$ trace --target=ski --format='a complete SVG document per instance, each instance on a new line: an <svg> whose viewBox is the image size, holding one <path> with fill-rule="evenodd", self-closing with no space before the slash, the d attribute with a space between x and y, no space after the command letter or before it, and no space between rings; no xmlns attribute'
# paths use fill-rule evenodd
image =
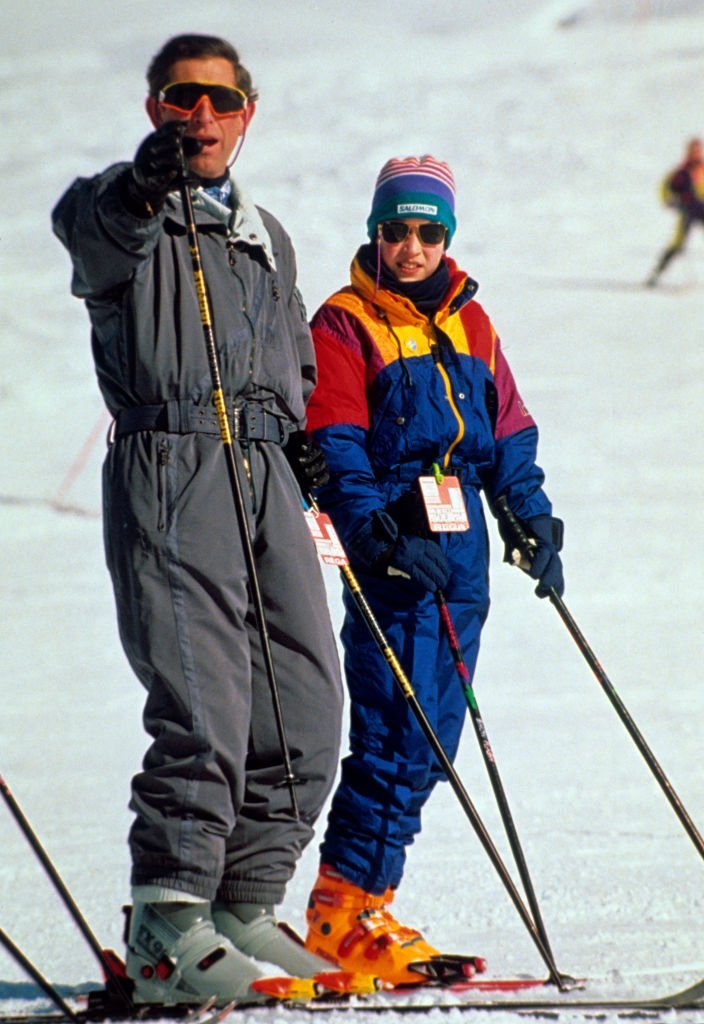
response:
<svg viewBox="0 0 704 1024"><path fill-rule="evenodd" d="M103 1017L97 1017L85 1009L76 1011L71 1019L60 1013L36 1013L0 1014L1 1024L66 1024L69 1020L73 1021L77 1020L83 1024L113 1020L150 1021L160 1019L177 1020L182 1024L217 1024L238 1008L234 1002L222 1007L215 1007L211 1000L200 1006L166 1007L158 1006L136 1007L131 1015L125 1016L126 1011L122 1009L122 1016L118 1017L111 1013Z"/></svg>
<svg viewBox="0 0 704 1024"><path fill-rule="evenodd" d="M661 997L638 999L572 997L574 993L534 998L519 996L478 998L476 993L492 991L484 986L495 985L495 990L523 993L529 986L546 985L535 979L512 978L504 979L484 979L463 983L462 991L468 994L464 999L454 990L442 989L447 999L438 998L438 989L398 990L377 994L369 998L325 997L311 1001L277 1000L272 1003L231 1005L215 1010L208 1003L201 1007L146 1005L135 1006L132 1012L115 1012L115 1006L106 1003L101 1011L98 999L91 1006L75 1011L75 1017L83 1024L100 1024L108 1020L150 1021L160 1019L178 1020L186 1024L212 1024L241 1011L270 1010L272 1005L282 1009L315 1013L342 1012L380 1015L386 1013L405 1014L430 1012L434 1010L465 1012L484 1012L507 1011L526 1016L563 1012L615 1012L630 1017L653 1015L656 1020L663 1012L704 1011L704 978L688 987ZM60 1013L21 1013L0 1015L0 1024L65 1024L70 1018Z"/></svg>
<svg viewBox="0 0 704 1024"><path fill-rule="evenodd" d="M377 993L410 996L422 993L442 991L454 995L469 992L515 992L542 987L548 984L545 980L533 978L517 978L466 977L451 984L429 981L426 985L393 987L372 976L338 971L320 973L309 979L297 979L289 977L269 977L260 979L252 983L252 988L259 993L271 996L284 1002L309 1002L314 998L321 1001L356 995L364 996ZM305 998L310 992L310 999Z"/></svg>
<svg viewBox="0 0 704 1024"><path fill-rule="evenodd" d="M514 997L481 999L474 996L464 999L452 998L447 1000L433 999L414 999L401 1003L388 996L383 997L383 1002L348 1003L335 1006L325 1002L306 1005L305 1009L311 1012L339 1011L358 1012L376 1015L387 1013L400 1014L419 1014L439 1010L445 1012L491 1012L501 1011L518 1014L521 1018L569 1013L600 1014L612 1012L623 1018L647 1018L661 1022L663 1012L672 1013L688 1011L704 1011L704 980L688 989L659 998L645 999L593 998L571 998L566 995L547 998L518 998Z"/></svg>
<svg viewBox="0 0 704 1024"><path fill-rule="evenodd" d="M436 991L425 989L417 995L396 990L368 1001L344 1003L334 1006L329 1003L310 1004L304 1008L312 1012L335 1010L379 1014L391 1012L397 1014L421 1013L436 1010L447 1012L507 1011L526 1016L569 1012L602 1013L611 1011L628 1016L645 1016L653 1014L658 1021L663 1011L704 1010L704 978L688 987L661 997L638 999L575 996L575 992L534 998L512 995L505 997L476 998L476 991L492 991L487 986L494 984L494 991L501 989L512 993L536 986L534 979L476 979L461 986L462 991L468 993L467 998L457 997L453 991L442 990L449 996L445 999L438 998ZM545 986L551 983L544 981L536 984Z"/></svg>

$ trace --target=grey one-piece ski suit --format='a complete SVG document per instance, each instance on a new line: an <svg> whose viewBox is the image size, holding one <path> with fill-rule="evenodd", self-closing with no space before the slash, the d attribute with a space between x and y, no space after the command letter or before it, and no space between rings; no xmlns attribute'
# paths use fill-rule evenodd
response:
<svg viewBox="0 0 704 1024"><path fill-rule="evenodd" d="M304 423L305 402L316 381L313 347L297 288L294 250L279 222L234 189L233 214L201 192L194 199L203 270L209 294L225 398L248 472L245 501L293 772L302 783L296 787L300 821L292 814L268 679L248 586L248 576L217 418L180 196L170 194L161 212L150 218L133 216L122 200L121 178L130 165L118 164L92 179L78 179L56 205L53 228L73 260L72 294L85 300L92 326L92 345L99 385L116 425L103 470L105 548L116 599L120 636L131 665L148 692L143 721L153 740L133 784L131 806L136 815L130 836L134 885L157 884L212 900L279 903L331 786L338 762L342 692L337 654L316 553L303 514L300 491L281 447L290 431Z"/></svg>

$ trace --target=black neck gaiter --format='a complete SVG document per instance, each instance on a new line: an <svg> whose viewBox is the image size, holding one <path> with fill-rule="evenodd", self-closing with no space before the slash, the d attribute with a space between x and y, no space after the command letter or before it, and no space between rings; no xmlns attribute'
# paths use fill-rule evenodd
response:
<svg viewBox="0 0 704 1024"><path fill-rule="evenodd" d="M361 246L357 255L363 269L375 280L379 270L379 282L381 286L410 300L418 311L429 317L435 313L447 293L450 283L450 274L448 266L444 259L430 276L422 281L400 282L381 259L379 247L376 243L368 243Z"/></svg>

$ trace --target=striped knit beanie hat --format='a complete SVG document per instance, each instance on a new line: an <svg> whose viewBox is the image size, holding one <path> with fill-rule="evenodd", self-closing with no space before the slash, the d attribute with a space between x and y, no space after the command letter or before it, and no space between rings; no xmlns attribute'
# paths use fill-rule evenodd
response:
<svg viewBox="0 0 704 1024"><path fill-rule="evenodd" d="M455 206L455 184L453 174L449 165L427 154L421 157L390 158L382 168L376 182L371 211L367 221L368 236L373 240L380 223L393 219L415 218L441 222L448 230L448 246L456 229Z"/></svg>

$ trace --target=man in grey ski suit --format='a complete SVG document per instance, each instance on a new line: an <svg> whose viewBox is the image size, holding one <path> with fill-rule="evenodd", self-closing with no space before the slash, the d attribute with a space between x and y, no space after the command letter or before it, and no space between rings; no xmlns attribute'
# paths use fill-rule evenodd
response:
<svg viewBox="0 0 704 1024"><path fill-rule="evenodd" d="M115 594L121 640L131 665L147 690L144 723L153 740L133 785L131 845L133 898L127 962L137 1001L173 1003L253 998L250 983L262 974L250 957L275 963L291 973L309 975L323 964L283 936L273 916L330 788L338 763L342 696L338 660L316 553L303 513L299 481L314 483L320 467L304 433L305 403L317 379L313 348L296 282L295 254L290 239L274 217L252 204L230 176L228 160L254 114L256 94L235 50L222 39L191 35L172 38L151 63L147 109L155 128L130 163L118 163L92 179L78 179L56 205L53 228L72 256L72 294L86 301L99 386L115 423L103 470L105 548ZM189 162L199 246L211 308L222 382L240 475L292 771L299 815L293 811L265 661L218 421L179 187L183 136L194 139Z"/></svg>

